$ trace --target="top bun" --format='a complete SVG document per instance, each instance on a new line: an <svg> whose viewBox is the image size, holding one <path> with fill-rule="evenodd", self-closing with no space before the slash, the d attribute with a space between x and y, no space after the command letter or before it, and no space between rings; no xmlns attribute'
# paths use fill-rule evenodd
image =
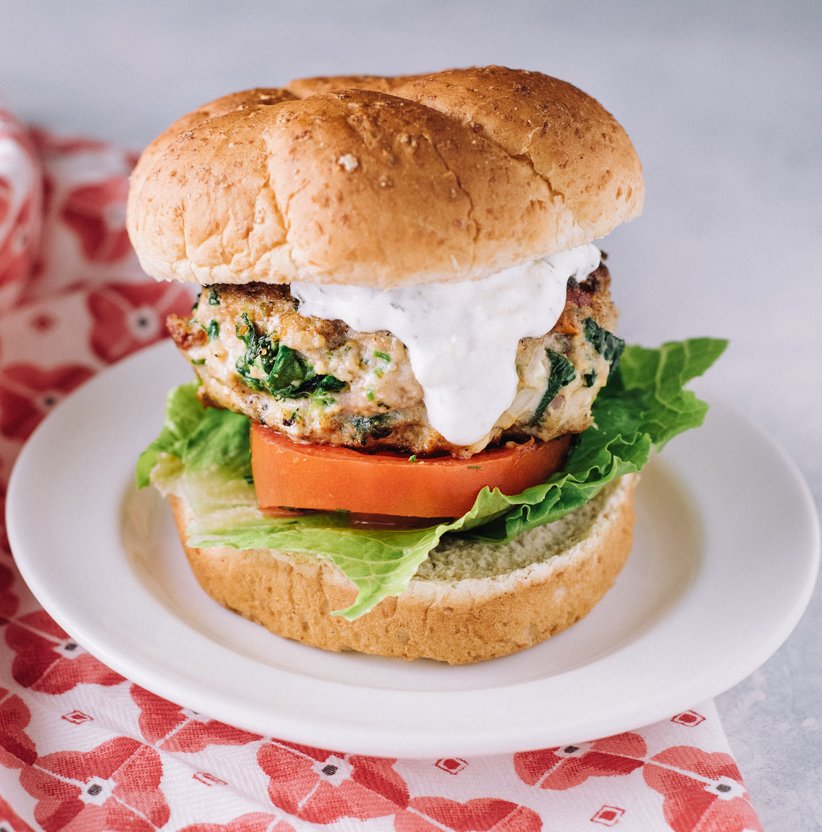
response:
<svg viewBox="0 0 822 832"><path fill-rule="evenodd" d="M127 227L143 268L154 277L206 284L301 281L382 287L477 278L512 265L592 241L641 212L644 189L639 160L625 131L599 103L572 85L543 74L494 66L401 77L326 77L297 80L282 89L257 89L223 97L178 120L145 150L132 176Z"/></svg>

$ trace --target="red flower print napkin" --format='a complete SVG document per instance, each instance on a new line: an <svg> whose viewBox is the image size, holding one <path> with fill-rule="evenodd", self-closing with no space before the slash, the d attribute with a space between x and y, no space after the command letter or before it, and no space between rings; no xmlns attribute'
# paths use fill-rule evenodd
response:
<svg viewBox="0 0 822 832"><path fill-rule="evenodd" d="M652 726L609 738L544 750L469 759L408 760L374 758L306 747L233 728L159 698L111 671L71 640L39 606L18 575L4 532L0 527L0 830L155 830L281 832L322 829L415 832L525 832L597 829L740 832L761 829L711 702ZM25 438L59 399L114 361L163 337L163 317L190 307L191 297L185 287L146 280L133 256L124 227L127 178L135 156L105 143L64 139L26 128L0 109L0 499L3 503L11 465Z"/></svg>

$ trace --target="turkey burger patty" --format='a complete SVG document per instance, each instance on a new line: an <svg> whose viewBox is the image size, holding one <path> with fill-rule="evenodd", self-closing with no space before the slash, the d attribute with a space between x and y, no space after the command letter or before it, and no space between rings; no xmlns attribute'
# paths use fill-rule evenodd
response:
<svg viewBox="0 0 822 832"><path fill-rule="evenodd" d="M465 457L507 440L549 440L566 433L579 433L591 424L591 405L608 378L609 362L599 350L598 334L615 326L616 312L610 298L610 277L602 264L581 283L570 279L563 313L551 331L542 336L521 338L516 351L517 390L515 397L487 434L468 446L449 442L428 420L423 389L414 374L405 345L388 331L358 332L339 320L327 320L303 314L288 286L255 283L244 286L216 285L202 290L189 319L173 316L168 320L171 335L201 380L200 397L205 403L239 412L296 440L364 449L381 449L423 455L443 452Z"/></svg>

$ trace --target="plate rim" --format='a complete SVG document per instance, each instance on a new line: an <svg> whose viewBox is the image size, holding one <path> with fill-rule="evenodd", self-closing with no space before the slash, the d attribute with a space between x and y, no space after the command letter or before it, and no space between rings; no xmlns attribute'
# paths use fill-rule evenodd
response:
<svg viewBox="0 0 822 832"><path fill-rule="evenodd" d="M441 725L410 739L404 736L401 746L391 736L370 734L352 739L351 725L334 718L314 719L309 727L299 715L279 714L276 730L261 730L260 721L242 710L246 705L218 697L216 710L214 693L203 688L192 690L185 686L186 679L166 679L151 674L155 670L121 654L100 635L86 632L82 624L64 616L61 605L37 569L37 558L29 559L23 542L25 501L22 484L27 464L49 431L93 388L104 387L115 374L128 376L144 363L150 366L172 347L167 340L137 353L97 374L64 400L41 423L23 447L12 470L7 493L7 530L19 571L38 601L60 626L92 654L126 678L170 700L246 730L305 744L344 748L350 753L409 758L425 758L449 754L478 755L527 750L559 744L566 740L548 742L533 733L513 732L509 726L484 725L482 735L456 740L442 736ZM813 497L795 462L765 430L718 397L711 396L711 406L747 427L772 452L799 498L795 506L807 524L803 531L809 550L804 554L806 577L790 608L783 611L779 626L747 652L744 662L728 662L707 677L692 680L690 689L679 688L668 696L623 708L619 718L602 714L588 721L590 738L614 734L670 717L673 713L731 688L767 660L786 641L809 603L818 574L820 557L819 521ZM550 679L542 678L491 689L495 697L544 685ZM418 700L465 695L465 691L416 691L411 692ZM350 691L350 686L323 679L322 686ZM581 740L580 731L566 736L568 742ZM395 691L383 689L376 693L391 697ZM699 508L698 496L686 489ZM219 648L237 655L223 644ZM274 672L288 673L282 667Z"/></svg>

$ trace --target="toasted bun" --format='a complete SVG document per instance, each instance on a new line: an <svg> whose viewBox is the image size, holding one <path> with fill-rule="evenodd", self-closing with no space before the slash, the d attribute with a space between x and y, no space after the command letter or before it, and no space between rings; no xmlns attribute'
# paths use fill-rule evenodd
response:
<svg viewBox="0 0 822 832"><path fill-rule="evenodd" d="M348 606L357 594L353 586L332 564L313 556L268 549L193 548L184 544L190 565L201 586L219 603L279 635L331 651L353 651L408 659L427 658L454 664L476 662L513 653L543 641L586 615L608 590L627 559L633 536L633 497L637 475L623 477L617 486L559 521L524 533L507 544L495 545L456 540L435 550L400 597L385 599L367 615L350 622L330 613ZM182 541L191 516L187 505L178 497L170 497Z"/></svg>
<svg viewBox="0 0 822 832"><path fill-rule="evenodd" d="M158 278L210 283L307 281L380 287L475 278L598 238L640 212L644 195L640 164L629 138L617 121L591 97L567 83L539 73L488 66L391 79L364 76L302 79L282 89L258 89L226 96L178 120L147 148L133 174L128 207L128 230L144 270Z"/></svg>

